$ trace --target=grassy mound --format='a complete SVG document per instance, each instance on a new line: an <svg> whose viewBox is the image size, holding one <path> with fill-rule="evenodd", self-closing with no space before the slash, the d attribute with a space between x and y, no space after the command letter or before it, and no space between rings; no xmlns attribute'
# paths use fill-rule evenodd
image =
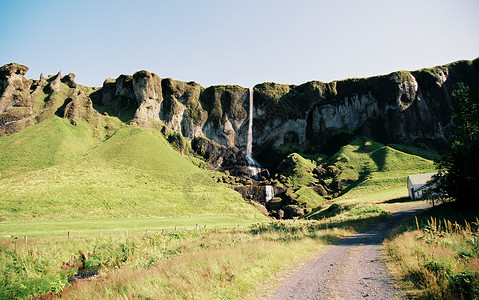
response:
<svg viewBox="0 0 479 300"><path fill-rule="evenodd" d="M238 193L214 183L205 173L173 149L159 132L132 126L125 126L121 128L107 140L102 142L93 138L88 126L71 126L67 120L54 117L12 136L4 136L0 138L0 147L7 150L1 153L0 206L0 220L40 220L105 219L140 217L183 217L197 215L227 215L250 219L261 219L262 217L255 209L244 202Z"/></svg>
<svg viewBox="0 0 479 300"><path fill-rule="evenodd" d="M0 137L0 179L6 178L27 173L31 171L37 170L74 161L78 159L96 145L100 142L93 138L88 126L84 122L75 127L66 119L60 118L55 116L35 126L11 136L4 136Z"/></svg>
<svg viewBox="0 0 479 300"><path fill-rule="evenodd" d="M358 138L349 144L343 147L331 158L331 162L339 168L341 172L337 180L353 182L343 190L344 198L354 197L364 195L376 191L394 188L402 185L406 189L407 176L411 174L424 173L435 171L435 167L432 161L416 155L409 154L369 140L365 138Z"/></svg>
<svg viewBox="0 0 479 300"><path fill-rule="evenodd" d="M295 194L301 203L308 203L312 208L324 204L325 197L324 193L329 192L327 199L341 195L340 200L366 198L370 195L379 199L383 196L390 198L402 197L407 195L406 182L408 175L436 171L433 161L420 156L400 151L388 146L363 138L358 138L344 146L336 153L328 158L322 155L308 155L292 153L281 162L278 167L282 174L288 178L287 185L295 189Z"/></svg>

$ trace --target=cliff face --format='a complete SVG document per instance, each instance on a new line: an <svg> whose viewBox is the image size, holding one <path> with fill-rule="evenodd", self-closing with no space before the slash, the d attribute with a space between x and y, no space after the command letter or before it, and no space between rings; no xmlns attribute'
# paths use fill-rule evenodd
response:
<svg viewBox="0 0 479 300"><path fill-rule="evenodd" d="M262 161L271 164L275 162L275 155L292 146L326 151L343 140L356 135L365 136L381 142L408 143L421 143L435 147L451 138L451 121L449 109L451 94L459 82L463 82L475 92L479 92L479 61L461 61L447 65L410 72L402 71L375 77L327 82L312 81L298 86L272 83L264 83L254 86L253 152ZM31 80L23 77L29 68L16 64L10 64L0 68L0 135L14 133L56 114L70 119L73 124L80 118L100 127L97 110L141 126L156 127L161 122L171 129L192 140L198 137L205 137L221 145L239 152L246 148L249 101L248 89L232 85L204 88L193 82L184 82L161 78L155 74L142 70L132 75L122 75L115 79L107 79L99 90L75 84L73 73L63 77L59 74L37 80Z"/></svg>
<svg viewBox="0 0 479 300"><path fill-rule="evenodd" d="M451 138L451 118L449 109L452 92L459 82L463 82L475 92L479 92L479 81L478 60L473 61L461 61L443 66L410 72L401 71L382 76L357 79L356 78L326 83L315 81L296 86L268 83L257 85L255 89L255 117L254 138L257 155L267 161L273 151L290 143L327 152L329 148L341 145L341 141L356 135L363 136L385 143L413 143L425 145L434 148L439 148Z"/></svg>
<svg viewBox="0 0 479 300"><path fill-rule="evenodd" d="M382 76L336 81L329 83L314 81L297 86L272 83L257 84L254 88L254 152L270 151L291 143L306 147L320 148L339 133L362 135L383 142L411 143L420 142L436 145L451 138L451 125L449 108L451 93L459 82L463 82L475 90L479 90L479 73L472 61L461 61L449 65L409 72L401 71ZM131 77L120 76L117 80L107 81L102 89L102 104L107 106L117 102L136 103L133 122L143 126L150 126L152 122L161 120L169 127L189 138L204 136L224 146L244 149L246 145L249 94L247 89L236 86L213 86L206 89L193 82L188 83L159 78L154 74L142 70Z"/></svg>
<svg viewBox="0 0 479 300"><path fill-rule="evenodd" d="M0 68L0 135L13 134L37 123L56 115L60 117L68 118L73 125L80 119L85 120L95 127L101 126L99 118L99 113L93 108L93 104L89 96L93 88L77 85L74 80L75 75L71 73L61 78L61 73L45 78L41 75L39 80L26 79L24 75L28 71L28 67L15 63L11 63Z"/></svg>
<svg viewBox="0 0 479 300"><path fill-rule="evenodd" d="M155 74L145 71L140 71L131 76L122 75L117 79L107 79L100 90L93 94L92 98L106 109L109 114L121 116L122 112L133 111L131 122L135 123L141 126L152 127L156 122L161 121L171 129L190 139L200 136L204 136L215 141L221 145L232 147L238 146L243 138L237 135L242 131L247 115L244 101L247 97L248 90L237 86L213 86L206 89L193 82L188 83L169 79L161 79Z"/></svg>

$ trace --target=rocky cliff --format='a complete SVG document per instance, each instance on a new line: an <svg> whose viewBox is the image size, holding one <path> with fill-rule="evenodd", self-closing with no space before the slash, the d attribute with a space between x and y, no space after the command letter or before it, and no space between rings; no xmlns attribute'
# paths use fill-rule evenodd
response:
<svg viewBox="0 0 479 300"><path fill-rule="evenodd" d="M42 74L39 80L26 79L24 75L28 71L28 67L15 63L11 63L0 68L0 136L6 134L13 134L37 123L56 115L60 117L68 118L72 124L76 124L79 119L83 119L96 127L101 126L98 112L93 108L93 104L90 98L92 88L78 85L74 81L75 75L71 73L62 77L60 73L44 78Z"/></svg>
<svg viewBox="0 0 479 300"><path fill-rule="evenodd" d="M387 75L368 78L356 78L326 83L315 81L296 86L271 83L258 84L255 88L255 146L257 156L264 161L271 157L272 152L291 143L323 152L334 152L348 140L355 136L364 136L383 143L395 143L418 144L440 150L451 137L451 118L449 109L451 94L459 82L463 82L475 92L479 92L479 59L473 61L461 61L447 65L410 72L406 71L395 72Z"/></svg>
<svg viewBox="0 0 479 300"><path fill-rule="evenodd" d="M479 58L474 61L460 61L447 65L410 72L404 71L368 78L354 78L327 83L312 81L298 86L272 83L257 84L254 88L253 152L260 161L271 168L286 154L297 148L328 152L355 136L365 136L384 143L414 143L439 148L451 137L451 121L449 108L451 93L459 82L463 82L475 92L479 92ZM74 125L80 118L98 127L100 113L116 116L123 121L147 127L157 127L160 123L195 143L199 137L206 138L210 141L207 148L212 157L214 149L229 152L231 157L238 158L246 147L249 104L249 89L238 86L230 85L205 88L193 82L188 83L160 77L148 71L140 71L132 75L122 75L115 79L107 79L101 88L91 88L75 84L73 73L63 77L59 74L37 80L25 79L27 67L13 63L0 67L0 135L14 133L54 115L68 118Z"/></svg>

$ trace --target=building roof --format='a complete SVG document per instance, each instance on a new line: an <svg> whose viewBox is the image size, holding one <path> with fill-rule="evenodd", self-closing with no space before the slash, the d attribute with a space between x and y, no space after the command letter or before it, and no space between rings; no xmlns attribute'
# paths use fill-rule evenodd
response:
<svg viewBox="0 0 479 300"><path fill-rule="evenodd" d="M437 172L433 172L431 173L427 173L411 175L408 176L408 179L411 181L412 185L423 185L427 183L431 179L433 175L437 174Z"/></svg>

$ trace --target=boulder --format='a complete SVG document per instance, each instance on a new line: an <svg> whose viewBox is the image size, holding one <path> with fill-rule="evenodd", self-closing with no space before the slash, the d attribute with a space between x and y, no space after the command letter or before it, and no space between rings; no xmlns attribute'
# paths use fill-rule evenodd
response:
<svg viewBox="0 0 479 300"><path fill-rule="evenodd" d="M320 195L324 197L330 196L329 195L329 194L325 187L319 183L314 185L313 190Z"/></svg>
<svg viewBox="0 0 479 300"><path fill-rule="evenodd" d="M340 174L340 170L334 165L328 165L326 168L327 172L327 176L333 178L339 175Z"/></svg>
<svg viewBox="0 0 479 300"><path fill-rule="evenodd" d="M283 207L284 203L283 204L283 199L279 197L273 197L266 205L267 209L270 211L275 211L279 210Z"/></svg>
<svg viewBox="0 0 479 300"><path fill-rule="evenodd" d="M317 167L313 169L312 173L318 177L321 178L325 176L327 172L327 171L323 166L322 164Z"/></svg>
<svg viewBox="0 0 479 300"><path fill-rule="evenodd" d="M288 219L299 218L303 217L305 213L304 210L304 209L297 205L288 205L283 207L284 213L284 217Z"/></svg>

